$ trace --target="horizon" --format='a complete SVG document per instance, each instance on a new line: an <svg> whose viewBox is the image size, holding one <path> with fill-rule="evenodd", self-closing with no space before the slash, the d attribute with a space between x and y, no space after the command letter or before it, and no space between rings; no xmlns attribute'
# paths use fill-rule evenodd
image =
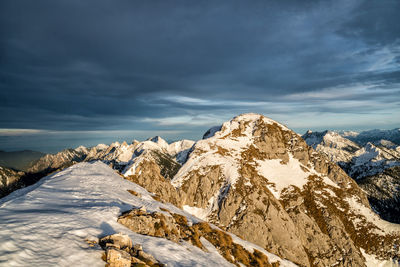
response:
<svg viewBox="0 0 400 267"><path fill-rule="evenodd" d="M0 152L18 152L27 150L28 151L43 152L41 153L53 154L61 151L67 149L74 149L83 146L89 148L101 144L111 145L113 143L117 142L121 143L125 142L129 144L134 140L140 141L144 141L152 138L158 135L168 143L171 143L185 139L196 141L200 140L207 130L218 125L213 125L206 130L201 133L198 138L179 138L174 137L166 138L162 135L156 134L145 136L142 138L138 138L126 136L122 137L115 137L114 140L112 136L102 137L94 140L104 140L104 142L97 142L79 143L83 138L78 138L74 141L63 143L63 145L49 146L47 147L53 147L49 150L42 150L36 149L37 146L28 147L22 146L18 149L9 149L9 150L0 148ZM337 132L344 131L350 131L359 133L369 131L380 130L384 131L395 130L400 129L399 127L390 129L372 129L360 130L338 129L321 129L317 130L307 129L300 132L290 128L287 124L283 124L298 134L302 136L308 131L316 132L331 131ZM43 137L48 138L47 134L41 133L42 134L36 137L43 138ZM30 139L35 138L31 134L31 136L28 135L27 138ZM58 135L61 133L47 133L50 135L54 134ZM1 139L1 132L0 130L0 141ZM58 140L59 136L55 139Z"/></svg>
<svg viewBox="0 0 400 267"><path fill-rule="evenodd" d="M124 1L112 2L108 1L84 2L73 0L52 1L6 0L0 3L0 23L2 32L0 42L0 151L14 151L28 149L52 154L63 149L137 139L142 140L158 135L169 141L184 139L198 140L210 128L243 113L253 112L262 114L288 126L301 135L307 131L340 130L362 131L376 129L395 129L400 127L400 25L398 13L400 2L393 0L374 2L366 0L314 1L255 1L251 3L236 1L207 2L183 1L158 2Z"/></svg>

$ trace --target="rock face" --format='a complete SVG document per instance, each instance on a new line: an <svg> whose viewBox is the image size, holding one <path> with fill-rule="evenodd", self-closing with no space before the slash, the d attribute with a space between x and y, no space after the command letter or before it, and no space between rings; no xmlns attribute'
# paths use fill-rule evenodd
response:
<svg viewBox="0 0 400 267"><path fill-rule="evenodd" d="M261 115L255 114L243 114L211 131L206 135L206 139L198 141L193 147L186 162L172 180L172 184L176 187L185 210L222 228L255 243L268 250L303 266L325 266L329 265L356 266L365 266L365 261L361 249L383 258L395 257L389 251L398 241L398 227L388 226L370 210L367 197L352 179L338 166L330 161L328 157L315 151L298 135L284 126ZM380 243L385 243L383 251L377 249Z"/></svg>
<svg viewBox="0 0 400 267"><path fill-rule="evenodd" d="M189 225L188 221L186 217L175 213L170 213L167 209L162 212L149 212L138 209L134 209L126 212L119 217L118 222L124 225L133 231L139 234L163 238L176 242L185 241L189 241L195 246L207 251L206 245L209 241L213 247L229 262L239 266L280 266L279 261L271 262L265 254L255 249L250 252L238 243L234 242L233 238L227 233L215 227L211 227L207 222L199 222ZM138 258L148 262L154 262L155 260L152 256L145 253L138 248L137 249Z"/></svg>
<svg viewBox="0 0 400 267"><path fill-rule="evenodd" d="M119 267L142 266L165 266L160 263L151 255L143 251L142 246L139 244L132 245L132 241L127 235L121 234L114 234L101 238L99 241L100 246L105 250L105 255L104 259L107 263L106 267Z"/></svg>
<svg viewBox="0 0 400 267"><path fill-rule="evenodd" d="M337 133L328 131L322 132L312 132L308 131L303 137L307 143L315 149L329 157L332 161L337 162L348 175L357 181L359 185L367 194L370 203L373 209L384 219L396 223L400 223L400 215L399 211L400 203L400 147L389 141L383 139L376 141L377 136L373 136L371 141L375 141L375 145L368 141L364 146L355 143ZM366 142L367 135L365 133L361 141Z"/></svg>

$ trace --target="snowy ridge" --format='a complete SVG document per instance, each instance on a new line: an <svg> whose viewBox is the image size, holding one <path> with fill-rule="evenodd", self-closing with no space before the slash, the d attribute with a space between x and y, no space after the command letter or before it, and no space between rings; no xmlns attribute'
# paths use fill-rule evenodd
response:
<svg viewBox="0 0 400 267"><path fill-rule="evenodd" d="M172 212L183 215L192 223L198 222L198 219L170 204L165 204L155 201L147 191L138 185L123 179L104 163L98 162L91 163L79 163L60 172L42 179L38 184L14 192L0 201L0 236L2 240L0 247L0 266L26 266L27 261L32 266L105 266L101 259L102 251L98 246L92 247L84 240L96 240L100 237L118 232L127 233L134 242L142 244L144 250L155 256L157 260L170 266L233 266L218 254L211 244L206 244L211 252L206 252L185 242L177 243L164 239L136 234L123 226L117 223L117 218L121 213L134 207L144 207L149 211L163 212L160 208L168 209ZM296 266L269 253L268 257L274 260L278 260L282 266ZM245 243L250 250L258 247L234 237L239 242ZM129 189L137 192L142 196L134 196L126 191Z"/></svg>

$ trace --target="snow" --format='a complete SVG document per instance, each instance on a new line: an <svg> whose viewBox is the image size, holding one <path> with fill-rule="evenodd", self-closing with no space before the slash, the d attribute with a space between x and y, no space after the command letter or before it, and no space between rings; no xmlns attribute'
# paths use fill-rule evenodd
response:
<svg viewBox="0 0 400 267"><path fill-rule="evenodd" d="M104 144L99 144L94 147L98 150L106 150L108 147L108 145Z"/></svg>
<svg viewBox="0 0 400 267"><path fill-rule="evenodd" d="M317 151L322 152L329 157L330 160L336 162L347 162L351 161L352 157L354 156L352 151L360 149L360 147L355 143L343 137L337 133L332 131L316 132L308 132L302 136L308 145L313 147Z"/></svg>
<svg viewBox="0 0 400 267"><path fill-rule="evenodd" d="M258 165L257 169L259 174L266 178L270 182L274 184L267 186L271 192L275 197L275 198L279 199L282 191L290 186L295 186L301 189L308 181L307 178L312 173L303 171L301 167L301 163L290 154L289 155L289 160L287 164L280 163L283 162L279 159L265 160L257 160Z"/></svg>
<svg viewBox="0 0 400 267"><path fill-rule="evenodd" d="M369 222L377 226L382 232L383 233L377 232L377 234L384 234L393 233L391 232L399 233L400 231L400 225L398 224L391 223L381 219L381 218L368 207L367 207L360 203L360 201L354 196L350 198L345 199L349 204L351 208L356 214L360 214L366 218L367 222Z"/></svg>
<svg viewBox="0 0 400 267"><path fill-rule="evenodd" d="M397 261L396 263L394 259L393 261L383 260L377 259L374 255L370 255L366 253L362 248L361 250L362 254L366 260L365 264L366 264L367 267L399 267L400 265L400 263Z"/></svg>
<svg viewBox="0 0 400 267"><path fill-rule="evenodd" d="M20 190L15 191L0 201L0 262L0 266L29 266L102 266L106 265L101 259L102 250L97 246L91 248L85 240L96 240L100 237L111 234L121 232L130 236L134 243L140 243L146 252L154 255L156 259L171 266L232 266L215 252L207 253L185 242L177 243L164 239L141 235L134 233L117 222L117 218L121 213L134 207L144 207L149 211L160 211L161 207L186 216L191 224L200 220L170 204L165 204L155 201L146 190L134 183L125 180L104 163L99 162L85 163L77 164L62 171L46 177L34 185ZM130 189L138 192L142 197L134 196L126 191Z"/></svg>

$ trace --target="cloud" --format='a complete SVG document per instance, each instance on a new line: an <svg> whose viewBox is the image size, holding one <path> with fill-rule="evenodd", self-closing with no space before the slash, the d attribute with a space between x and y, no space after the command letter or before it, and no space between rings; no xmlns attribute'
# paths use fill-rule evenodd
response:
<svg viewBox="0 0 400 267"><path fill-rule="evenodd" d="M394 127L400 101L400 30L398 19L399 1L340 0L336 1L253 1L249 4L242 1L165 1L149 2L121 0L116 3L105 0L83 2L76 0L49 1L5 0L0 3L0 129L36 129L59 132L78 131L161 131L178 130L177 137L198 137L209 127L244 112L258 112L288 122L296 121L292 117L303 116L311 121L299 119L303 125L326 126L327 121L339 128L345 115L348 122L342 127L351 127L351 119L356 127L373 127L372 121L382 127ZM374 120L358 120L359 113ZM376 113L380 114L379 121L375 120Z"/></svg>

